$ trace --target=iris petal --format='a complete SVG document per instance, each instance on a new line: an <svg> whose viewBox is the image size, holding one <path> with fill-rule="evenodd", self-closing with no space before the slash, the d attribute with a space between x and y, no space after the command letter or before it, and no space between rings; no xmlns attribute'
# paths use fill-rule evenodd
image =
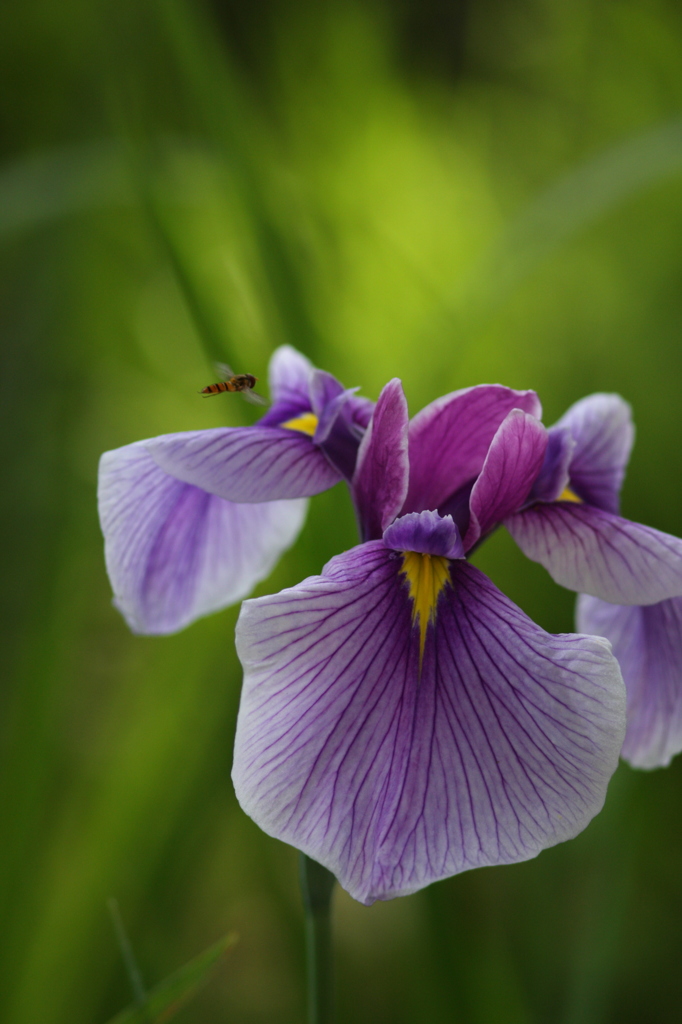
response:
<svg viewBox="0 0 682 1024"><path fill-rule="evenodd" d="M518 409L514 409L507 416L495 434L479 477L474 485L470 499L470 521L464 543L465 550L469 550L478 540L511 513L515 512L523 505L543 464L548 441L546 428L535 418Z"/></svg>
<svg viewBox="0 0 682 1024"><path fill-rule="evenodd" d="M673 756L682 751L682 597L643 607L614 605L582 594L577 602L577 621L579 630L606 637L612 644L613 652L620 664L627 692L627 730L621 756L636 768L653 768L668 765Z"/></svg>
<svg viewBox="0 0 682 1024"><path fill-rule="evenodd" d="M142 444L135 444L105 454L101 460L99 496L100 515L105 538L105 556L116 604L134 631L153 635L178 631L196 618L236 602L252 590L256 583L267 576L283 551L293 543L303 523L307 505L305 500L236 505L169 476L156 464Z"/></svg>
<svg viewBox="0 0 682 1024"><path fill-rule="evenodd" d="M602 805L608 780L616 766L624 729L624 694L618 667L606 643L592 637L549 636L506 599L482 573L463 561L452 563L451 580L441 592L435 621L428 628L421 674L418 625L413 624L409 590L401 574L402 558L375 540L333 559L321 574L279 594L245 602L237 628L237 648L246 673L237 730L233 777L240 804L266 832L293 844L330 869L352 896L365 903L413 892L438 879L474 867L524 860L580 831Z"/></svg>
<svg viewBox="0 0 682 1024"><path fill-rule="evenodd" d="M551 502L558 500L565 500L564 494L568 489L570 476L569 469L575 448L575 442L568 428L554 426L548 430L548 443L544 463L531 491L528 502L539 501Z"/></svg>
<svg viewBox="0 0 682 1024"><path fill-rule="evenodd" d="M536 394L531 391L520 392L500 385L482 385L449 394L438 399L419 412L410 423L409 434L410 481L403 512L438 509L457 491L480 473L487 453L497 429L510 411L515 407L540 419L541 407Z"/></svg>
<svg viewBox="0 0 682 1024"><path fill-rule="evenodd" d="M291 346L283 345L275 350L270 360L268 374L270 392L273 404L271 408L260 421L261 425L276 426L285 421L299 416L311 410L310 391L310 384L314 368L307 358Z"/></svg>
<svg viewBox="0 0 682 1024"><path fill-rule="evenodd" d="M618 395L597 393L589 396L574 404L557 423L554 429L568 429L575 445L570 464L571 487L581 499L608 512L619 513L619 495L634 439L634 428L629 404Z"/></svg>
<svg viewBox="0 0 682 1024"><path fill-rule="evenodd" d="M407 445L408 415L407 405L400 380L394 379L385 386L380 395L371 421L360 445L352 490L364 540L378 539L389 523L396 517L402 506L407 492L409 469Z"/></svg>
<svg viewBox="0 0 682 1024"><path fill-rule="evenodd" d="M300 431L257 425L241 428L220 428L164 435L136 443L145 446L154 460L164 472L183 482L191 484L228 501L254 503L311 496L329 488L341 478L309 436Z"/></svg>
<svg viewBox="0 0 682 1024"><path fill-rule="evenodd" d="M675 537L587 505L573 502L555 504L538 504L505 520L505 524L525 555L543 565L559 585L617 604L652 604L682 594L682 540Z"/></svg>

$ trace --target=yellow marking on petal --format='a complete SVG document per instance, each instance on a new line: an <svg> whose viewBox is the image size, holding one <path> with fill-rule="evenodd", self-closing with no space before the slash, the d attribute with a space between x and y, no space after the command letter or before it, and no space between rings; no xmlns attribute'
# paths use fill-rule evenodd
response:
<svg viewBox="0 0 682 1024"><path fill-rule="evenodd" d="M420 639L420 669L423 656L427 630L429 622L435 622L437 601L442 589L450 582L449 569L449 561L446 557L408 551L402 552L403 566L401 571L405 576L409 586L409 592L413 602L412 618L413 626L419 619Z"/></svg>
<svg viewBox="0 0 682 1024"><path fill-rule="evenodd" d="M318 423L318 418L313 412L308 412L282 423L280 426L284 428L299 431L310 436L314 436Z"/></svg>
<svg viewBox="0 0 682 1024"><path fill-rule="evenodd" d="M577 503L583 503L581 498L576 495L570 488L566 487L559 496L556 500L559 501L565 501Z"/></svg>

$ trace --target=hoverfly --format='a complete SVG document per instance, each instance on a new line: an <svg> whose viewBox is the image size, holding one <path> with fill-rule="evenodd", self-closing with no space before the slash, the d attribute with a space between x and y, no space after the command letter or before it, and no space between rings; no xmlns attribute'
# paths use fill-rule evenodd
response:
<svg viewBox="0 0 682 1024"><path fill-rule="evenodd" d="M202 389L200 392L205 398L225 392L240 392L246 401L258 405L266 405L267 401L264 397L253 391L258 378L251 374L234 374L233 370L226 364L216 363L215 368L221 380Z"/></svg>

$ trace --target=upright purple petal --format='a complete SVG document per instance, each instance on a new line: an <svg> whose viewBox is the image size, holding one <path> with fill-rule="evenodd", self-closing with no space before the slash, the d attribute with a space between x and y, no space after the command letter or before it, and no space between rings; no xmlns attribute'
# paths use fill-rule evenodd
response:
<svg viewBox="0 0 682 1024"><path fill-rule="evenodd" d="M308 435L295 430L257 425L240 428L219 428L164 435L140 442L163 471L177 479L229 501L253 503L311 496L332 487L342 477Z"/></svg>
<svg viewBox="0 0 682 1024"><path fill-rule="evenodd" d="M269 366L269 387L273 405L261 421L261 425L276 426L311 410L310 384L314 368L308 359L290 345L282 345L276 349L271 358Z"/></svg>
<svg viewBox="0 0 682 1024"><path fill-rule="evenodd" d="M576 444L570 467L571 489L586 502L613 514L619 512L619 495L634 439L634 428L629 404L618 395L597 393L583 399L572 406L558 422L557 427L567 428Z"/></svg>
<svg viewBox="0 0 682 1024"><path fill-rule="evenodd" d="M542 407L533 391L518 391L499 385L482 385L449 394L438 399L422 410L411 420L409 435L410 485L403 511L408 512L439 508L456 492L479 474L496 431L509 412L515 407L540 419Z"/></svg>
<svg viewBox="0 0 682 1024"><path fill-rule="evenodd" d="M555 502L569 486L570 478L570 466L576 444L568 428L554 426L548 430L548 442L544 462L540 472L534 483L528 501Z"/></svg>
<svg viewBox="0 0 682 1024"><path fill-rule="evenodd" d="M260 421L261 425L276 426L310 412L321 413L325 403L325 396L333 398L344 389L332 376L322 371L317 371L306 357L289 345L283 345L276 349L271 358L269 369L269 384L273 405ZM348 405L349 419L362 430L366 429L372 414L373 404L369 399L349 393Z"/></svg>
<svg viewBox="0 0 682 1024"><path fill-rule="evenodd" d="M345 390L342 384L331 374L326 371L315 369L311 377L310 388L311 405L313 410L318 417L322 417L328 407L342 396Z"/></svg>
<svg viewBox="0 0 682 1024"><path fill-rule="evenodd" d="M505 524L524 553L545 567L557 583L569 589L588 594L616 604L653 604L682 594L682 540L651 528L584 504L560 502L555 504L538 504L505 520Z"/></svg>
<svg viewBox="0 0 682 1024"><path fill-rule="evenodd" d="M144 445L139 443L105 453L100 463L99 510L105 541L105 556L116 604L134 631L151 635L177 632L196 618L234 603L249 593L258 581L266 577L283 551L293 543L303 523L307 504L305 500L238 505L227 501L166 474L151 457Z"/></svg>
<svg viewBox="0 0 682 1024"><path fill-rule="evenodd" d="M328 440L338 420L342 417L350 399L357 389L346 389L342 389L322 407L319 414L318 423L314 436L315 443L322 445ZM360 436L355 436L356 448Z"/></svg>
<svg viewBox="0 0 682 1024"><path fill-rule="evenodd" d="M365 430L354 419L350 403L358 388L346 389L333 377L322 371L315 371L311 388L313 406L318 422L313 438L330 462L350 484L355 471L359 445Z"/></svg>
<svg viewBox="0 0 682 1024"><path fill-rule="evenodd" d="M547 447L547 431L538 419L515 408L507 416L499 428L493 439L480 474L471 492L469 525L464 542L464 550L469 550L483 536L506 517L522 507L543 464Z"/></svg>
<svg viewBox="0 0 682 1024"><path fill-rule="evenodd" d="M682 597L643 607L614 605L586 595L580 595L577 604L577 621L579 630L608 638L620 665L627 692L627 730L621 756L635 767L648 768L667 766L675 755L682 751Z"/></svg>
<svg viewBox="0 0 682 1024"><path fill-rule="evenodd" d="M408 587L401 574L402 558L375 540L332 560L323 573L279 594L245 602L237 627L237 648L246 672L237 729L233 778L240 803L266 832L291 843L330 869L352 896L365 903L410 893L438 879L475 867L523 860L579 832L602 806L608 780L616 766L624 730L624 695L620 673L606 643L592 637L550 636L536 626L476 569L462 560L451 564L451 582L441 594L435 625L429 628L421 671L419 630L413 622Z"/></svg>
<svg viewBox="0 0 682 1024"><path fill-rule="evenodd" d="M373 412L375 404L373 401L363 396L354 393L349 396L347 408L351 422L364 433L370 422Z"/></svg>
<svg viewBox="0 0 682 1024"><path fill-rule="evenodd" d="M371 540L380 538L385 528L398 514L404 502L407 491L409 473L408 450L408 409L400 380L396 378L387 384L382 391L377 402L373 417L360 445L352 488L363 540Z"/></svg>

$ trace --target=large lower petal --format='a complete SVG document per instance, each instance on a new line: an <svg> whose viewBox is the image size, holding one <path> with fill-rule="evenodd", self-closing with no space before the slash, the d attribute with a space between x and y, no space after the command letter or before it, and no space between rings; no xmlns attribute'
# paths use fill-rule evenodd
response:
<svg viewBox="0 0 682 1024"><path fill-rule="evenodd" d="M160 468L173 477L229 501L255 503L312 496L333 486L342 477L309 436L297 430L257 425L240 428L220 428L164 435L136 443L144 446Z"/></svg>
<svg viewBox="0 0 682 1024"><path fill-rule="evenodd" d="M540 419L541 407L537 395L531 391L518 391L499 385L482 385L449 394L438 399L419 412L410 423L409 438L410 484L403 512L440 508L446 500L480 472L492 440L499 426L512 409L516 407Z"/></svg>
<svg viewBox="0 0 682 1024"><path fill-rule="evenodd" d="M397 378L388 383L381 392L372 419L360 445L353 483L353 494L363 539L367 540L380 538L384 530L399 513L406 496L409 473L407 434L408 430L408 409L401 383Z"/></svg>
<svg viewBox="0 0 682 1024"><path fill-rule="evenodd" d="M570 466L571 487L584 501L615 514L619 509L619 495L634 439L634 428L629 404L617 394L598 393L587 397L574 404L557 423L556 427L567 429L576 443Z"/></svg>
<svg viewBox="0 0 682 1024"><path fill-rule="evenodd" d="M246 673L237 730L233 777L240 804L265 831L294 845L330 869L352 896L365 903L409 893L439 879L470 868L523 860L579 832L602 806L608 780L616 766L624 730L624 692L618 667L606 643L592 637L547 635L501 594L484 575L466 562L451 563L450 582L440 594L435 624L429 626L422 658L401 556L372 541L332 560L323 573L279 594L245 602L238 624L236 645Z"/></svg>
<svg viewBox="0 0 682 1024"><path fill-rule="evenodd" d="M495 434L480 474L473 487L470 499L470 520L464 543L464 549L468 550L500 522L523 505L542 467L547 447L547 431L538 419L515 408L507 416Z"/></svg>
<svg viewBox="0 0 682 1024"><path fill-rule="evenodd" d="M682 751L682 597L643 607L614 605L582 594L577 601L577 621L579 630L608 638L620 665L627 692L627 730L621 756L635 767L650 768L666 766L674 756Z"/></svg>
<svg viewBox="0 0 682 1024"><path fill-rule="evenodd" d="M100 463L99 502L100 517L105 538L106 562L114 593L115 602L134 632L161 635L179 630L198 617L238 601L252 590L255 584L268 575L282 552L293 543L303 523L307 504L306 500L280 501L263 504L234 504L168 475L154 462L143 444L135 444L105 454Z"/></svg>
<svg viewBox="0 0 682 1024"><path fill-rule="evenodd" d="M651 528L587 505L570 502L560 502L553 504L539 504L507 519L504 523L525 554L545 567L557 583L569 589L588 594L616 604L652 604L682 594L682 540Z"/></svg>

